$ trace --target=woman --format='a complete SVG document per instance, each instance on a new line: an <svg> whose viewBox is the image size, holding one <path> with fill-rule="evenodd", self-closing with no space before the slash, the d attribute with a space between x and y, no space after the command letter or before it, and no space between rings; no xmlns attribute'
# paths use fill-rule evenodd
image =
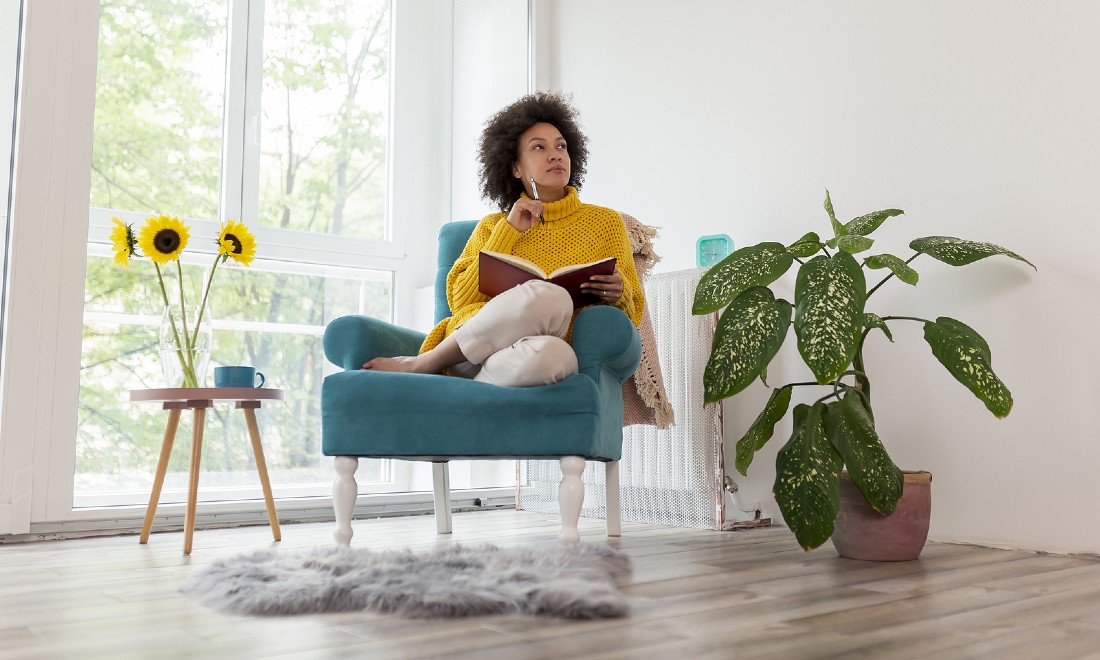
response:
<svg viewBox="0 0 1100 660"><path fill-rule="evenodd" d="M425 373L448 373L500 385L525 386L555 383L578 371L576 356L568 343L575 314L571 297L560 287L535 279L490 298L479 291L478 253L483 250L513 254L536 263L546 272L569 265L615 256L617 266L611 275L594 276L581 287L605 304L617 306L637 325L641 321L644 299L621 215L613 210L582 203L576 195L584 180L588 142L577 126L577 113L562 94L539 92L524 97L498 112L487 123L479 147L481 193L502 210L481 219L447 278L447 296L453 316L441 321L427 336L417 356L372 359L363 365L363 369Z"/></svg>

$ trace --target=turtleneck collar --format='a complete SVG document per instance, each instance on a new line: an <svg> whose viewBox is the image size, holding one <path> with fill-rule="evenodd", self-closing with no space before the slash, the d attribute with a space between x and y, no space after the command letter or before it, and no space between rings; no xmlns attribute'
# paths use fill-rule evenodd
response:
<svg viewBox="0 0 1100 660"><path fill-rule="evenodd" d="M549 202L544 204L544 216L547 223L569 216L577 210L581 204L576 188L571 186L565 186L566 195L562 199L555 202ZM527 197L526 193L522 193L524 197Z"/></svg>

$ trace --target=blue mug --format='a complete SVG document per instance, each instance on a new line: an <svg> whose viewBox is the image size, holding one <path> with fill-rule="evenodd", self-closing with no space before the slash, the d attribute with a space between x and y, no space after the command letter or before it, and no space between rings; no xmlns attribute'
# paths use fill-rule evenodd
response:
<svg viewBox="0 0 1100 660"><path fill-rule="evenodd" d="M263 374L256 371L255 367L243 366L223 366L215 368L214 372L215 386L227 388L262 388L266 380ZM255 382L258 376L259 382Z"/></svg>

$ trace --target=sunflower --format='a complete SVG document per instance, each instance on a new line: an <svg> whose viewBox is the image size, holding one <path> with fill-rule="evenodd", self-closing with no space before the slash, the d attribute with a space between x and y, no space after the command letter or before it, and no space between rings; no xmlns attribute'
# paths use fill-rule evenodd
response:
<svg viewBox="0 0 1100 660"><path fill-rule="evenodd" d="M135 256L137 239L133 230L133 226L124 224L121 219L113 216L112 221L115 225L111 232L110 236L115 254L113 261L116 266L123 267L128 267L131 258Z"/></svg>
<svg viewBox="0 0 1100 660"><path fill-rule="evenodd" d="M217 242L219 249L219 253L223 262L229 258L248 267L256 255L256 243L255 238L243 223L228 220L220 230Z"/></svg>
<svg viewBox="0 0 1100 660"><path fill-rule="evenodd" d="M141 229L138 240L138 244L142 252L158 264L164 265L171 261L178 260L180 254L186 246L189 239L189 231L186 225L174 217L161 215L149 218Z"/></svg>

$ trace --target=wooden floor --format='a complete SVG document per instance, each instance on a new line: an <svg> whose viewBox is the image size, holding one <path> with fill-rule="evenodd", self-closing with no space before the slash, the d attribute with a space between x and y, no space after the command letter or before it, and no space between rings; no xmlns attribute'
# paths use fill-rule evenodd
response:
<svg viewBox="0 0 1100 660"><path fill-rule="evenodd" d="M155 533L146 547L134 535L0 545L0 658L418 658L422 657L505 658L956 658L1100 658L1100 564L1097 560L933 543L916 563L874 563L843 560L828 546L806 555L784 528L768 528L737 532L712 532L626 523L621 539L609 541L632 557L635 572L623 586L633 611L626 619L581 622L511 615L428 622L362 613L270 618L226 616L194 604L177 591L186 576L214 559L273 546L267 527L197 530L193 555L182 556L182 533ZM551 543L558 530L557 516L507 511L455 514L453 536L437 536L430 516L356 521L354 547L426 549L437 543ZM281 549L329 545L331 524L284 525ZM581 520L584 543L605 543L601 520Z"/></svg>

